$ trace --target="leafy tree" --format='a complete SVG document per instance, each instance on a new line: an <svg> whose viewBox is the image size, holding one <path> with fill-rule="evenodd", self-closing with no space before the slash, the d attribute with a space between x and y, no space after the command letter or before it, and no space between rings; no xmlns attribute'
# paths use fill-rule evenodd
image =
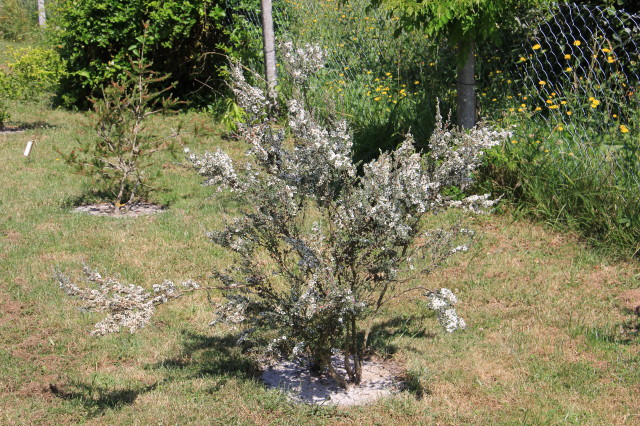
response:
<svg viewBox="0 0 640 426"><path fill-rule="evenodd" d="M58 101L65 106L89 107L88 97L99 96L103 86L123 76L131 67L128 57L142 45L143 22L150 22L146 32L146 55L154 65L154 70L162 75L170 74L172 82L178 83L171 91L173 95L198 103L207 102L213 95L212 90L202 90L206 84L211 86L218 74L217 69L223 59L220 55L206 54L226 44L228 33L222 22L226 12L221 0L194 0L190 1L172 0L59 0L48 24L61 57L66 59L67 72L61 82L58 94ZM160 85L151 88L161 90Z"/></svg>
<svg viewBox="0 0 640 426"><path fill-rule="evenodd" d="M496 40L500 34L504 34L504 29L517 22L514 18L520 12L550 0L372 0L372 5L377 6L383 5L400 15L401 29L422 28L427 35L445 39L456 47L458 52L457 88L457 124L464 128L472 128L476 122L475 112L476 108L475 95L475 55L476 45L490 40Z"/></svg>

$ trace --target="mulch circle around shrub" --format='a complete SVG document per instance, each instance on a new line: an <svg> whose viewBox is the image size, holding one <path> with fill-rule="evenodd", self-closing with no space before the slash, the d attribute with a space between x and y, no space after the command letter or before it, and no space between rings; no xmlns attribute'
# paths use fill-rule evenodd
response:
<svg viewBox="0 0 640 426"><path fill-rule="evenodd" d="M166 207L160 205L142 202L131 205L128 209L124 208L116 209L112 203L102 203L79 206L73 209L74 212L79 212L97 216L122 217L133 217L156 214L165 211Z"/></svg>

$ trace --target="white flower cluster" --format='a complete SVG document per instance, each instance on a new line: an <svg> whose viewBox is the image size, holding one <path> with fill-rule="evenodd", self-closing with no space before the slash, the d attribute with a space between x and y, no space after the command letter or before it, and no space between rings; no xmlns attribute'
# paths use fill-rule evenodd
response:
<svg viewBox="0 0 640 426"><path fill-rule="evenodd" d="M442 288L435 292L429 292L427 295L429 302L428 307L436 312L437 318L445 331L450 333L460 329L466 328L466 324L464 320L459 317L453 306L457 304L458 302L457 298L452 291L446 288Z"/></svg>
<svg viewBox="0 0 640 426"><path fill-rule="evenodd" d="M214 325L218 323L226 323L236 325L243 323L246 319L245 312L251 304L249 300L245 297L237 295L230 294L226 296L227 302L218 305L216 311L217 318L209 324Z"/></svg>
<svg viewBox="0 0 640 426"><path fill-rule="evenodd" d="M237 175L234 169L232 160L227 154L219 149L213 153L207 152L201 157L196 156L195 154L191 153L189 148L185 148L184 151L193 167L197 169L199 174L203 176L210 176L210 178L202 184L207 185L217 185L219 189L221 184L233 188L237 188L238 182Z"/></svg>
<svg viewBox="0 0 640 426"><path fill-rule="evenodd" d="M455 186L464 191L470 187L473 182L472 176L481 163L482 157L486 150L499 144L511 136L511 131L493 129L480 124L469 131L464 131L451 127L448 121L443 120L438 106L437 108L436 117L436 126L429 142L431 150L431 156L435 161L435 165L432 171L434 180L450 186ZM450 207L460 207L473 213L481 213L495 204L496 201L489 200L489 194L473 195L460 201L447 201Z"/></svg>
<svg viewBox="0 0 640 426"><path fill-rule="evenodd" d="M419 232L422 217L427 213L453 207L479 212L493 204L486 195L468 197L459 202L442 196L441 190L454 185L464 190L469 187L484 151L508 137L508 133L480 127L467 133L454 129L437 113L435 130L430 140L431 150L425 157L416 152L412 136L408 135L396 151L382 154L376 159L364 165L360 176L351 158L352 141L345 121L320 125L299 98L287 102L289 114L288 127L293 137L293 147L285 142L285 131L273 129L267 120L246 123L241 127L243 136L251 143L250 155L256 160L239 175L229 157L219 151L201 156L190 154L189 158L207 183L225 185L239 191L256 211L229 224L224 231L211 234L214 241L242 255L242 266L236 269L252 285L234 284L228 287L236 292L220 310L220 318L228 318L230 322L256 321L263 325L267 322L286 331L294 341L305 341L305 348L313 345L313 333L322 334L315 324L332 324L340 329L346 321L380 304L405 262L408 270L414 269L414 260L423 259L424 272L429 272L454 253L467 251L473 234L466 229L438 230L422 235L423 244L410 249ZM282 53L296 80L305 78L322 67L323 54L316 46L295 49L291 43L284 43ZM464 324L456 319L452 299L444 294L439 300L448 301L439 317L449 332ZM232 72L233 87L244 91L241 98L244 105L259 90L248 86L241 72ZM291 283L290 293L286 295L272 291L274 275ZM303 212L311 207L322 216L322 221L305 226ZM273 265L267 266L257 261L258 253L269 255ZM266 108L262 96L256 96L255 113L259 117L258 108ZM228 282L243 283L243 278L225 278Z"/></svg>
<svg viewBox="0 0 640 426"><path fill-rule="evenodd" d="M182 294L176 287L174 283L166 280L161 284L154 285L152 293L139 286L131 284L124 284L113 278L103 278L101 274L85 266L83 270L85 274L85 281L90 285L98 285L98 289L84 288L77 285L59 271L55 271L55 277L60 287L67 295L79 298L85 302L83 308L85 310L99 312L107 312L108 315L94 326L93 335L104 335L117 332L126 327L132 333L148 324L158 305L181 296ZM191 279L181 284L186 289L200 288L198 284Z"/></svg>
<svg viewBox="0 0 640 426"><path fill-rule="evenodd" d="M260 121L266 118L268 110L273 107L272 102L262 89L253 86L248 83L245 78L242 66L238 63L232 63L230 66L231 88L236 97L236 102L249 116L250 122Z"/></svg>
<svg viewBox="0 0 640 426"><path fill-rule="evenodd" d="M285 64L293 81L297 84L302 84L312 75L324 67L325 57L323 49L318 45L306 44L302 47L296 48L291 40L279 44L279 50L281 57Z"/></svg>

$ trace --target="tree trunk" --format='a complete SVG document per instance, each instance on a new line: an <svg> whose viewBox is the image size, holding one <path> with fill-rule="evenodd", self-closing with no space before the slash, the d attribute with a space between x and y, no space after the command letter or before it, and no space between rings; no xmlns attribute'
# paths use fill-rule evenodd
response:
<svg viewBox="0 0 640 426"><path fill-rule="evenodd" d="M40 27L44 27L46 24L46 17L44 0L38 0L37 4L38 12L38 23Z"/></svg>
<svg viewBox="0 0 640 426"><path fill-rule="evenodd" d="M476 122L475 74L475 45L473 39L459 44L459 54L466 54L464 61L458 67L456 87L457 91L456 103L457 109L457 122L458 126L464 129L469 129L475 126Z"/></svg>
<svg viewBox="0 0 640 426"><path fill-rule="evenodd" d="M275 105L275 101L277 96L276 91L277 79L276 68L275 45L275 39L272 15L272 0L261 0L262 21L264 54L265 69L265 73L267 84L267 94L272 104Z"/></svg>

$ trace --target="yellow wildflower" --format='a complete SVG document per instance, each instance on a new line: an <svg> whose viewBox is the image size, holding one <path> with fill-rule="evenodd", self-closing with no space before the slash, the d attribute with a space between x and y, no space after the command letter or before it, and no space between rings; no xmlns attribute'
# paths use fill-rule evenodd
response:
<svg viewBox="0 0 640 426"><path fill-rule="evenodd" d="M629 130L625 125L621 125L619 126L621 133L628 133L629 131Z"/></svg>
<svg viewBox="0 0 640 426"><path fill-rule="evenodd" d="M546 81L542 80L537 83L542 86L546 85L547 84Z"/></svg>
<svg viewBox="0 0 640 426"><path fill-rule="evenodd" d="M579 46L581 45L581 41L579 40L575 40L573 43L574 46Z"/></svg>
<svg viewBox="0 0 640 426"><path fill-rule="evenodd" d="M536 44L533 46L532 47L533 50L537 50L541 48L541 45L540 44Z"/></svg>
<svg viewBox="0 0 640 426"><path fill-rule="evenodd" d="M571 55L569 54L565 54L564 57L566 59L570 59L571 57Z"/></svg>

